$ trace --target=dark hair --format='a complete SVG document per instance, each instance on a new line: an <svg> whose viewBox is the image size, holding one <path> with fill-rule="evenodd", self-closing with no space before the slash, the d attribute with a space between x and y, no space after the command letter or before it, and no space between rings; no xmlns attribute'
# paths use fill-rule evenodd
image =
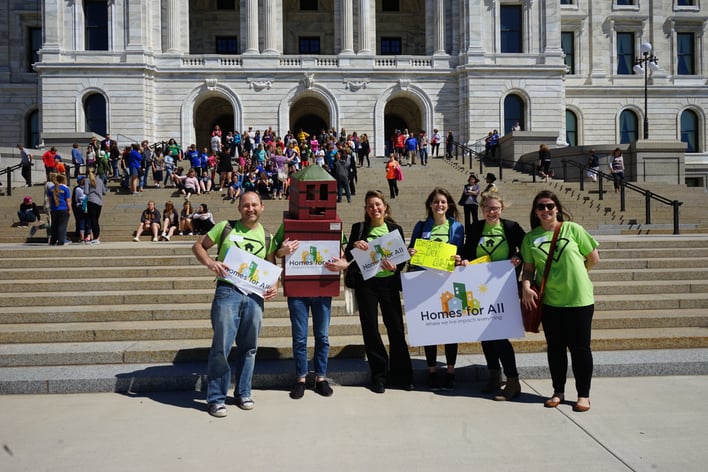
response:
<svg viewBox="0 0 708 472"><path fill-rule="evenodd" d="M385 207L384 217L384 221L390 223L395 223L395 222L392 216L392 212L390 206L386 200L383 193L379 190L371 190L366 192L365 199L365 206L367 201L371 198L378 198L384 203ZM370 227L371 221L366 211L365 210L364 218L366 225Z"/></svg>
<svg viewBox="0 0 708 472"><path fill-rule="evenodd" d="M541 224L540 220L536 214L536 206L539 200L545 198L553 200L556 206L557 212L557 221L568 221L572 220L571 214L564 209L560 201L555 193L549 190L543 190L536 195L532 203L532 206L530 214L530 227L533 229Z"/></svg>
<svg viewBox="0 0 708 472"><path fill-rule="evenodd" d="M428 196L425 203L426 211L428 219L433 217L431 206L436 195L440 195L444 196L447 201L448 206L445 216L449 218L457 219L458 215L458 210L454 199L448 190L442 187L435 187L432 191Z"/></svg>

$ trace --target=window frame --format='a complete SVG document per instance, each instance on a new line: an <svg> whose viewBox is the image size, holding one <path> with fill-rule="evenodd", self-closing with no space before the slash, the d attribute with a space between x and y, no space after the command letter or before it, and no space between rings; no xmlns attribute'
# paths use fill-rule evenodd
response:
<svg viewBox="0 0 708 472"><path fill-rule="evenodd" d="M386 56L395 56L403 54L403 46L402 37L385 36L379 37L379 46L380 50L378 54ZM397 44L399 48L390 48L398 51L390 52L383 47L385 43Z"/></svg>
<svg viewBox="0 0 708 472"><path fill-rule="evenodd" d="M638 140L640 135L640 130L639 128L641 120L641 116L632 108L625 108L620 111L618 118L618 144L628 144L634 142ZM631 129L627 131L623 130L623 115L628 114L634 118L635 125L633 140L631 135L632 131ZM627 137L628 140L624 140L623 135L629 133Z"/></svg>
<svg viewBox="0 0 708 472"><path fill-rule="evenodd" d="M565 118L566 140L567 144L572 147L577 147L579 142L579 118L577 113L571 109L566 108L565 113ZM574 122L574 128L572 132L574 136L574 140L569 139L570 129L568 125L568 117L570 114L573 118Z"/></svg>
<svg viewBox="0 0 708 472"><path fill-rule="evenodd" d="M529 128L526 124L527 102L526 98L517 91L512 91L504 97L502 104L504 112L502 132L506 134L511 132L515 123L519 122L521 129L527 130ZM508 112L511 105L515 105L512 101L518 100L519 110L519 116L514 116Z"/></svg>
<svg viewBox="0 0 708 472"><path fill-rule="evenodd" d="M109 4L108 0L84 0L83 4L84 14L84 42L86 51L107 51L110 49L109 36ZM100 9L101 5L105 8L105 18L98 18L92 8ZM93 47L92 43L101 43ZM103 46L105 40L105 49Z"/></svg>
<svg viewBox="0 0 708 472"><path fill-rule="evenodd" d="M298 55L317 55L321 54L321 50L322 42L321 38L318 36L298 36ZM303 40L317 45L317 51L303 51Z"/></svg>
<svg viewBox="0 0 708 472"><path fill-rule="evenodd" d="M318 11L318 1L316 0L300 0L299 2L300 6L299 7L300 11Z"/></svg>
<svg viewBox="0 0 708 472"><path fill-rule="evenodd" d="M686 143L687 145L686 153L698 153L702 152L702 138L701 134L702 126L702 122L701 115L695 110L691 108L686 108L679 113L678 122L679 140ZM684 140L684 135L690 132L684 130L684 116L689 113L692 115L695 120L694 129L691 133L694 141L694 146L692 150L689 137Z"/></svg>
<svg viewBox="0 0 708 472"><path fill-rule="evenodd" d="M499 49L500 53L509 54L519 54L524 53L525 46L524 41L524 31L525 27L524 20L524 14L523 5L514 3L512 4L501 4L499 7ZM504 26L504 17L506 12L515 11L518 15L518 29L513 29ZM510 44L510 39L514 39L514 35L519 35L513 42L513 48L509 48Z"/></svg>
<svg viewBox="0 0 708 472"><path fill-rule="evenodd" d="M576 54L576 31L561 31L561 48L565 54L564 61L566 65L567 69L567 74L572 75L576 75L576 65L577 61ZM564 47L564 37L566 38L571 37L571 42L572 50L569 54Z"/></svg>
<svg viewBox="0 0 708 472"><path fill-rule="evenodd" d="M401 11L400 6L400 1L398 0L381 0L381 12L399 12Z"/></svg>
<svg viewBox="0 0 708 472"><path fill-rule="evenodd" d="M632 31L615 31L615 58L616 66L614 71L614 75L619 76L630 76L634 74L633 68L635 59L637 55L636 49L637 45L637 34ZM621 54L619 49L620 45L620 37L625 38L631 38L630 52L625 52ZM627 72L620 72L620 64L627 62L625 58L624 62L620 59L628 57L629 57Z"/></svg>
<svg viewBox="0 0 708 472"><path fill-rule="evenodd" d="M676 31L676 75L681 76L692 76L697 75L697 63L696 48L697 50L696 34L691 31ZM690 54L681 54L681 43L680 38L690 36ZM689 64L690 62L690 71L686 73L682 73L681 68L681 57L690 57Z"/></svg>
<svg viewBox="0 0 708 472"><path fill-rule="evenodd" d="M214 46L215 54L230 55L236 55L240 54L239 44L239 40L238 36L224 36L218 35L214 37ZM232 43L235 45L235 49L230 48L220 49L219 46L220 42L225 43Z"/></svg>
<svg viewBox="0 0 708 472"><path fill-rule="evenodd" d="M31 26L27 27L26 54L26 72L32 73L36 73L36 72L33 66L36 62L39 62L39 52L42 47L42 36L43 32L41 26ZM36 44L37 47L35 49L35 40L38 40Z"/></svg>

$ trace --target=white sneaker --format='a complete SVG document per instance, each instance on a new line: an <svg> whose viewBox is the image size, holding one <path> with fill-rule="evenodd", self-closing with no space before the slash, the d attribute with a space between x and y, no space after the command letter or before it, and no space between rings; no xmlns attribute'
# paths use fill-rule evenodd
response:
<svg viewBox="0 0 708 472"><path fill-rule="evenodd" d="M227 410L224 404L219 404L213 403L215 404L210 404L208 407L208 413L212 416L219 418L222 418L227 416Z"/></svg>
<svg viewBox="0 0 708 472"><path fill-rule="evenodd" d="M242 397L236 402L238 407L242 409L243 410L251 410L255 408L255 402L249 397Z"/></svg>
<svg viewBox="0 0 708 472"><path fill-rule="evenodd" d="M164 238L165 240L169 242L170 241L170 237L165 235Z"/></svg>
<svg viewBox="0 0 708 472"><path fill-rule="evenodd" d="M133 238L133 241L136 242L140 242L140 238L136 236L136 237Z"/></svg>
<svg viewBox="0 0 708 472"><path fill-rule="evenodd" d="M158 238L157 237L153 237L152 240L154 242L158 242Z"/></svg>

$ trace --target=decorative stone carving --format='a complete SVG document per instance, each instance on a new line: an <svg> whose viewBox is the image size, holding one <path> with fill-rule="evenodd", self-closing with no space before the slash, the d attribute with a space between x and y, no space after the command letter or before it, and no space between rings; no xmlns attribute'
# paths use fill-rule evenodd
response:
<svg viewBox="0 0 708 472"><path fill-rule="evenodd" d="M260 91L266 89L270 89L272 85L273 81L268 79L266 80L256 80L250 79L249 82L249 88L253 89L256 91Z"/></svg>
<svg viewBox="0 0 708 472"><path fill-rule="evenodd" d="M363 89L367 88L368 82L369 81L352 81L350 80L345 82L345 89L352 91L358 91L359 89Z"/></svg>
<svg viewBox="0 0 708 472"><path fill-rule="evenodd" d="M306 89L311 89L313 86L315 82L315 74L311 73L306 73L303 78L302 82Z"/></svg>

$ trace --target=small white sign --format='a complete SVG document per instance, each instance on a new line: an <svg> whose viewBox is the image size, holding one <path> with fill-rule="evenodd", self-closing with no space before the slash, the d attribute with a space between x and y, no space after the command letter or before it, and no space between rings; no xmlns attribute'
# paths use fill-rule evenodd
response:
<svg viewBox="0 0 708 472"><path fill-rule="evenodd" d="M237 247L233 246L229 249L223 261L229 268L225 279L247 294L254 293L262 298L267 290L276 284L281 273L282 269L266 260L256 256Z"/></svg>
<svg viewBox="0 0 708 472"><path fill-rule="evenodd" d="M340 242L331 240L328 241L320 240L314 241L299 241L299 245L297 250L291 254L285 256L285 266L284 270L285 276L332 275L338 273L325 269L324 262L332 262L340 257Z"/></svg>
<svg viewBox="0 0 708 472"><path fill-rule="evenodd" d="M355 248L351 249L351 254L358 265L365 281L376 275L381 269L381 263L385 258L396 265L408 261L410 258L406 245L398 231L393 231L374 240L368 241L369 249L365 251Z"/></svg>

